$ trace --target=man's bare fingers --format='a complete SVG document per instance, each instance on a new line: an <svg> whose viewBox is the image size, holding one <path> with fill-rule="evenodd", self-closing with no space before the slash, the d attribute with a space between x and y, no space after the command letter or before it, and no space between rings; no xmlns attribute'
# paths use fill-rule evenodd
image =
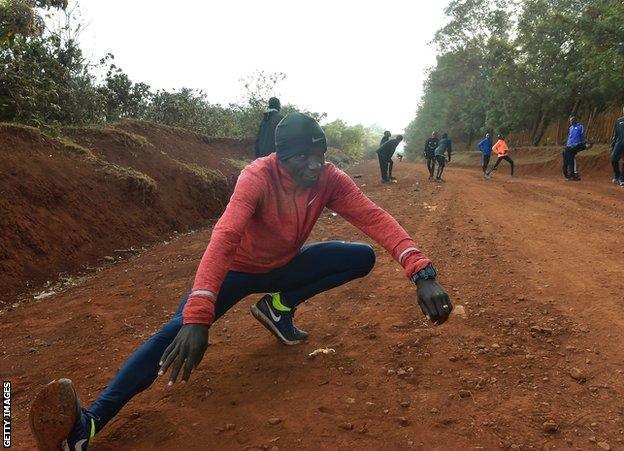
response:
<svg viewBox="0 0 624 451"><path fill-rule="evenodd" d="M158 373L161 375L167 372L168 368L177 356L179 351L177 343L174 341L165 351L161 359L161 367Z"/></svg>
<svg viewBox="0 0 624 451"><path fill-rule="evenodd" d="M177 356L173 363L171 370L171 374L169 384L170 385L176 382L178 375L183 364L187 357L185 351L180 351Z"/></svg>

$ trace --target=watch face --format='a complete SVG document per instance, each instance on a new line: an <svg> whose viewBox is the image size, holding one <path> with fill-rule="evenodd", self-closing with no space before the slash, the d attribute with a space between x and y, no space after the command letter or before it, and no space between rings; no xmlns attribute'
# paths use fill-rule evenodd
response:
<svg viewBox="0 0 624 451"><path fill-rule="evenodd" d="M429 279L435 278L436 276L436 272L432 265L428 265L427 267L422 270L422 278Z"/></svg>
<svg viewBox="0 0 624 451"><path fill-rule="evenodd" d="M414 282L415 282L420 279L428 280L437 278L436 277L437 273L433 266L429 265L426 267L414 274L413 278L412 278Z"/></svg>

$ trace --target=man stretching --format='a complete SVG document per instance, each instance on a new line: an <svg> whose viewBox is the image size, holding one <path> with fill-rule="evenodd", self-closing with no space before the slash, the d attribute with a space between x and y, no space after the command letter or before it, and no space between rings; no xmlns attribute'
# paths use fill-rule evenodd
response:
<svg viewBox="0 0 624 451"><path fill-rule="evenodd" d="M451 162L452 145L451 141L446 133L444 133L441 140L436 148L434 153L436 161L438 165L438 169L436 175L436 181L442 181L442 175L447 161ZM446 158L445 153L448 152L448 159Z"/></svg>
<svg viewBox="0 0 624 451"><path fill-rule="evenodd" d="M168 385L174 384L180 375L183 382L187 382L192 372L201 362L207 349L210 326L243 298L253 293L267 293L251 307L251 314L281 342L288 345L300 344L309 334L294 325L293 319L296 308L313 296L367 275L375 264L375 255L371 246L363 243L339 241L305 243L324 208L332 209L384 247L403 268L406 276L415 285L418 302L424 314L435 324L444 323L453 309L446 291L436 282L436 272L430 260L417 249L415 243L394 218L370 200L348 176L324 159L327 146L324 132L314 119L301 113L291 113L282 120L276 129L276 153L256 160L242 171L228 205L213 230L210 241L199 265L192 290L180 303L172 319L134 352L90 407L81 408L72 382L67 379L52 381L37 396L30 411L30 423L40 450L63 449L84 450L92 438L136 395L150 386L157 377L170 371Z"/></svg>
<svg viewBox="0 0 624 451"><path fill-rule="evenodd" d="M434 176L436 158L435 160L435 149L438 147L439 141L437 132L433 131L431 137L426 140L424 150L424 156L427 166L429 173L429 180L433 180Z"/></svg>
<svg viewBox="0 0 624 451"><path fill-rule="evenodd" d="M477 144L477 148L482 152L482 170L484 175L487 179L487 170L491 156L492 150L492 142L490 133L486 133L485 138Z"/></svg>
<svg viewBox="0 0 624 451"><path fill-rule="evenodd" d="M392 175L393 164L392 157L398 145L403 139L402 135L398 135L394 138L388 139L385 143L380 146L377 150L381 173L382 183L388 183L393 180L397 180Z"/></svg>
<svg viewBox="0 0 624 451"><path fill-rule="evenodd" d="M509 149L505 140L505 136L499 133L498 139L492 149L498 156L497 160L493 167L490 171L486 173L486 177L490 177L492 172L496 171L500 163L504 160L510 163L511 167L511 176L514 177L514 162L509 155Z"/></svg>

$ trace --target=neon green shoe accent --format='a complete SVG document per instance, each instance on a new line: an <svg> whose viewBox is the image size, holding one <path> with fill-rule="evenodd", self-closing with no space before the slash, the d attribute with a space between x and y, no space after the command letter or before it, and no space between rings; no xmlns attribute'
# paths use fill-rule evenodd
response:
<svg viewBox="0 0 624 451"><path fill-rule="evenodd" d="M292 309L284 305L281 301L281 297L280 293L273 293L272 295L271 293L272 299L272 305L275 310L283 312L290 312L291 310Z"/></svg>
<svg viewBox="0 0 624 451"><path fill-rule="evenodd" d="M96 429L95 422L93 418L91 418L91 426L89 436L89 440L91 440L95 435Z"/></svg>

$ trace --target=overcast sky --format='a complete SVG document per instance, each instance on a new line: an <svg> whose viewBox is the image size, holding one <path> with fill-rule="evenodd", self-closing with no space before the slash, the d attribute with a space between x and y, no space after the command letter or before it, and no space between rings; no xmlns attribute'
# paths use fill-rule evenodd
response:
<svg viewBox="0 0 624 451"><path fill-rule="evenodd" d="M276 89L283 103L291 103L310 110L327 112L330 119L341 118L350 124L362 123L367 126L376 123L398 134L413 118L421 92L426 69L435 63L435 48L429 44L435 32L444 22L443 9L449 0L391 0L375 1L337 0L295 1L222 0L218 1L78 0L81 21L88 26L79 39L87 56L96 61L108 52L115 54L117 64L135 81L142 81L156 88L169 89L187 87L205 90L210 101L226 104L240 100L243 92L239 79L259 70L285 73L287 77Z"/></svg>

